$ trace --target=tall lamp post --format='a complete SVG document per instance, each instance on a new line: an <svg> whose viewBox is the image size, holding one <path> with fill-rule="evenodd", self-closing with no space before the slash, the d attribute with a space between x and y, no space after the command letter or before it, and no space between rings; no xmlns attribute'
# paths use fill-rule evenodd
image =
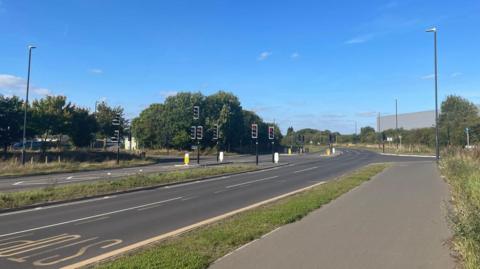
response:
<svg viewBox="0 0 480 269"><path fill-rule="evenodd" d="M26 144L26 133L27 113L28 104L29 90L30 77L31 67L31 62L32 50L36 48L35 46L29 46L28 49L29 52L28 67L27 81L26 88L26 97L24 107L24 115L23 132L22 155L21 153L22 161L22 165L26 165L25 164L26 155L25 157Z"/></svg>
<svg viewBox="0 0 480 269"><path fill-rule="evenodd" d="M439 136L438 115L438 69L437 64L438 66L437 59L437 29L438 28L434 27L425 31L428 32L434 33L434 60L435 80L435 126L436 132L435 136L436 154L436 160L438 163L439 159Z"/></svg>

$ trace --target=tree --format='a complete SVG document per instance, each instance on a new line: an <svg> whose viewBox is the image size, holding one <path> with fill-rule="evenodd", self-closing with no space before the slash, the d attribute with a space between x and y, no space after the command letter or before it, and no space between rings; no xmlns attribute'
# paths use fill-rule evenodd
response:
<svg viewBox="0 0 480 269"><path fill-rule="evenodd" d="M67 98L64 96L47 96L39 100L34 100L32 104L32 124L34 128L41 137L44 142L48 140L49 136L58 135L58 145L61 145L61 135L67 133L73 108L71 103L67 102Z"/></svg>
<svg viewBox="0 0 480 269"><path fill-rule="evenodd" d="M168 147L171 139L169 132L169 126L166 125L164 111L164 104L151 104L147 109L143 110L139 116L132 121L132 131L133 135L137 140L139 144L144 146L148 146L152 148L157 148Z"/></svg>
<svg viewBox="0 0 480 269"><path fill-rule="evenodd" d="M465 128L473 128L479 124L478 110L475 105L464 98L460 97L461 96L450 95L442 103L441 108L441 112L439 119L440 136L442 144L462 146L466 144Z"/></svg>
<svg viewBox="0 0 480 269"><path fill-rule="evenodd" d="M121 106L114 107L110 107L106 102L102 102L97 105L97 111L95 116L97 121L98 127L97 137L104 139L104 149L106 146L106 142L108 137L112 137L114 135L114 131L118 129L120 132L120 137L123 137L125 130L128 125L128 121L124 118L124 110ZM112 121L119 115L120 122L120 126L113 126Z"/></svg>
<svg viewBox="0 0 480 269"><path fill-rule="evenodd" d="M16 141L18 141L22 138L23 110L23 102L17 97L11 97L11 98L0 95L0 142L3 148L4 153L4 157L6 157L7 150L9 145Z"/></svg>
<svg viewBox="0 0 480 269"><path fill-rule="evenodd" d="M375 128L368 126L361 128L360 137L361 144L362 143L367 143L374 144L376 140Z"/></svg>
<svg viewBox="0 0 480 269"><path fill-rule="evenodd" d="M87 109L76 107L74 107L71 112L70 125L68 129L68 134L73 144L77 147L85 147L89 145L94 138L94 135L97 130L97 123L94 115L89 113Z"/></svg>

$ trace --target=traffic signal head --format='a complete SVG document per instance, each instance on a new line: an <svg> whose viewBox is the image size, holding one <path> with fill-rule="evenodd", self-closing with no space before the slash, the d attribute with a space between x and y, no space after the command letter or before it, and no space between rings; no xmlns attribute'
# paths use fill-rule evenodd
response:
<svg viewBox="0 0 480 269"><path fill-rule="evenodd" d="M203 126L197 126L196 131L196 136L197 140L199 140L203 139Z"/></svg>
<svg viewBox="0 0 480 269"><path fill-rule="evenodd" d="M218 140L219 136L219 128L218 124L215 124L213 128L213 140Z"/></svg>
<svg viewBox="0 0 480 269"><path fill-rule="evenodd" d="M274 128L273 126L269 126L268 129L268 136L270 140L273 140L274 138Z"/></svg>
<svg viewBox="0 0 480 269"><path fill-rule="evenodd" d="M251 127L251 135L252 139L257 139L258 137L258 124L252 124Z"/></svg>
<svg viewBox="0 0 480 269"><path fill-rule="evenodd" d="M190 131L190 138L193 140L197 139L196 138L196 126L191 126Z"/></svg>
<svg viewBox="0 0 480 269"><path fill-rule="evenodd" d="M193 109L193 119L195 120L199 119L200 115L200 107L198 106L194 106Z"/></svg>

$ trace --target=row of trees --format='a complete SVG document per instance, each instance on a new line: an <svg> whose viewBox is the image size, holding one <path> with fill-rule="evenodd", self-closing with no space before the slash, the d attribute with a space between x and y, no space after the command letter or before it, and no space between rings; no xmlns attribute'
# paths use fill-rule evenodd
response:
<svg viewBox="0 0 480 269"><path fill-rule="evenodd" d="M54 139L58 147L62 147L62 138L66 136L70 138L72 144L77 147L85 147L90 145L95 138L100 138L104 139L113 135L112 120L116 115L120 115L123 131L128 123L123 116L123 109L120 107L110 107L104 101L98 105L96 114L90 112L88 109L77 106L67 101L66 96L49 96L34 101L27 107L27 139L39 138L44 142ZM0 96L0 142L5 153L8 147L14 143L22 141L24 110L24 101L15 96L11 97Z"/></svg>
<svg viewBox="0 0 480 269"><path fill-rule="evenodd" d="M154 149L163 148L188 149L193 144L198 143L190 139L190 126L203 126L204 136L200 143L201 147L213 147L218 142L213 140L213 130L215 125L219 125L219 136L218 143L220 147L228 151L245 151L253 142L251 138L251 124L256 123L259 129L259 145L263 146L270 143L268 136L268 126L275 126L275 143L278 144L282 137L278 126L272 123L265 123L255 112L243 110L239 99L231 93L220 91L214 94L207 96L197 93L182 92L167 98L164 103L158 103L152 104L141 112L139 116L132 121L132 133L140 146ZM193 119L193 106L200 106L200 116L198 120Z"/></svg>

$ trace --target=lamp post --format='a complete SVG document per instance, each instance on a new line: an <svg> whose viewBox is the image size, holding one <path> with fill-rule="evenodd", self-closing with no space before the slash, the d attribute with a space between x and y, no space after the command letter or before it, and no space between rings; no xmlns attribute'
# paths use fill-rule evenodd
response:
<svg viewBox="0 0 480 269"><path fill-rule="evenodd" d="M24 105L24 119L23 128L22 151L21 155L22 159L22 165L26 165L25 164L26 155L25 157L26 144L26 133L27 113L28 104L29 90L30 77L31 69L31 62L32 50L36 48L35 46L29 46L28 49L29 53L28 66L27 80L26 89L26 97Z"/></svg>
<svg viewBox="0 0 480 269"><path fill-rule="evenodd" d="M437 57L437 29L438 28L434 27L425 31L428 32L434 33L434 60L435 82L435 129L435 134L436 156L436 160L438 164L439 158L439 136L438 115L438 69L437 64L438 66Z"/></svg>

